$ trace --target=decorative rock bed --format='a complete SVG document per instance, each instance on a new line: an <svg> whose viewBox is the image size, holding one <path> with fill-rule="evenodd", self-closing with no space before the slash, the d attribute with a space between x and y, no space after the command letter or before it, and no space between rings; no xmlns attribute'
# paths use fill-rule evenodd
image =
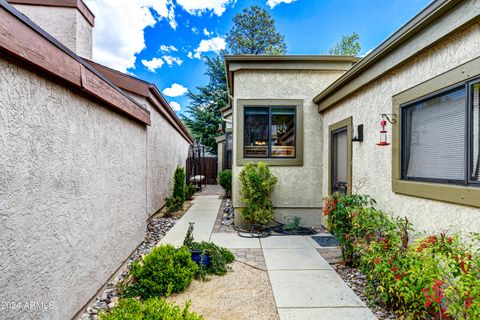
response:
<svg viewBox="0 0 480 320"><path fill-rule="evenodd" d="M145 239L129 258L122 270L118 275L109 281L102 293L99 294L86 310L86 312L81 316L80 320L95 320L99 318L98 314L103 310L110 309L114 307L119 298L116 288L117 283L125 278L129 273L132 263L138 260L142 256L150 252L173 226L178 222L176 218L153 217L147 221L147 230Z"/></svg>
<svg viewBox="0 0 480 320"><path fill-rule="evenodd" d="M398 319L393 312L385 309L385 308L376 305L369 300L366 295L366 284L367 282L366 277L359 269L346 267L342 264L333 264L332 266L339 275L347 284L365 303L371 310L378 319L383 320L393 320Z"/></svg>

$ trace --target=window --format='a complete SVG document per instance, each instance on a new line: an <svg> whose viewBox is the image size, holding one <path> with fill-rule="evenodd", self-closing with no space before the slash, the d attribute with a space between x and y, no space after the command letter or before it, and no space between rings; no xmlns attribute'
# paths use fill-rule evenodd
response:
<svg viewBox="0 0 480 320"><path fill-rule="evenodd" d="M244 111L244 158L295 158L296 154L296 106L245 106Z"/></svg>
<svg viewBox="0 0 480 320"><path fill-rule="evenodd" d="M471 185L479 182L480 149L479 140L480 131L479 104L480 83L469 83L449 89L444 92L401 106L401 134L402 138L401 153L401 179L407 180L442 183L443 184Z"/></svg>
<svg viewBox="0 0 480 320"><path fill-rule="evenodd" d="M225 153L224 170L227 169L232 169L232 153L233 143L232 134L233 133L229 132L227 134L226 132L225 147Z"/></svg>

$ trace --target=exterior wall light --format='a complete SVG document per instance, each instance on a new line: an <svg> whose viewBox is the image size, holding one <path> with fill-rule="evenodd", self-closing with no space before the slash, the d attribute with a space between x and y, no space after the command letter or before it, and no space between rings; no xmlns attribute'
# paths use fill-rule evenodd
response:
<svg viewBox="0 0 480 320"><path fill-rule="evenodd" d="M353 130L352 139L353 142L362 142L363 140L363 130L364 126L362 123L361 125L355 126L353 126Z"/></svg>

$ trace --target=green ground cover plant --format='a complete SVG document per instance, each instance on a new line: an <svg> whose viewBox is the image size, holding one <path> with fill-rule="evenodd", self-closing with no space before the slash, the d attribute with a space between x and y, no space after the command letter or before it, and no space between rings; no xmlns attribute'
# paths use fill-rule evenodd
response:
<svg viewBox="0 0 480 320"><path fill-rule="evenodd" d="M411 225L408 220L394 217L374 208L375 202L370 197L358 195L340 195L336 194L325 199L324 213L327 217L329 228L347 250L344 256L344 262L357 267L368 277L367 292L372 302L385 305L406 319L480 319L480 255L478 249L478 235L471 235L467 239L458 234L449 234L445 233L426 235L415 234L416 239L409 242L409 234L413 232Z"/></svg>
<svg viewBox="0 0 480 320"><path fill-rule="evenodd" d="M189 183L185 185L185 198L188 200L192 200L194 195L196 191L196 188L194 184L190 183Z"/></svg>
<svg viewBox="0 0 480 320"><path fill-rule="evenodd" d="M278 180L271 172L267 164L263 162L259 162L256 164L249 162L243 168L239 175L239 179L241 184L240 195L240 199L246 205L240 211L244 219L252 223L265 225L274 218L274 212L271 197L274 188Z"/></svg>
<svg viewBox="0 0 480 320"><path fill-rule="evenodd" d="M189 311L189 304L182 308L175 304L167 302L163 299L155 298L151 298L145 301L141 301L133 299L121 299L116 307L112 309L109 313L104 313L100 314L100 319L103 320L203 320L203 317L195 313Z"/></svg>

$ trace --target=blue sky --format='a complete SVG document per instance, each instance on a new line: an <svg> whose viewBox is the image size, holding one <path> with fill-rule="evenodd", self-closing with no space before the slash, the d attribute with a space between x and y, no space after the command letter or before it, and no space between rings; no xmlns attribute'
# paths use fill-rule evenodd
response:
<svg viewBox="0 0 480 320"><path fill-rule="evenodd" d="M374 48L431 2L430 0L374 0L370 1L352 0L334 1L320 0L136 0L85 0L96 16L96 27L94 33L94 59L121 71L130 73L142 79L155 83L178 112L182 113L189 104L188 98L183 94L187 88L195 91L195 87L204 85L208 80L204 75L203 57L216 54L216 50L223 47L225 34L231 29L233 16L247 6L258 5L267 9L276 21L277 30L285 36L288 54L318 54L327 53L329 48L345 34L350 34L354 31L360 35L362 49L361 56Z"/></svg>

